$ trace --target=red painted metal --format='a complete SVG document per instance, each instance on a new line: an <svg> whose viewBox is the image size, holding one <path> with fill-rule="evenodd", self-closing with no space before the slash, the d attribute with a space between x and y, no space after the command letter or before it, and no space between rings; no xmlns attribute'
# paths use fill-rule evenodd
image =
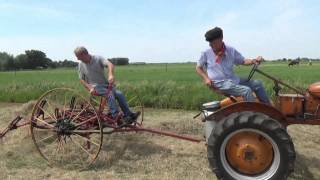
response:
<svg viewBox="0 0 320 180"><path fill-rule="evenodd" d="M159 130L159 129L146 128L142 127L141 123L137 122L132 125L118 126L118 121L122 118L120 117L116 118L118 119L112 119L109 115L101 113L102 114L92 116L92 114L88 113L84 113L77 118L81 121L76 125L79 126L91 126L95 123L97 122L98 117L98 115L101 121L102 122L106 122L106 127L111 128L114 130L107 132L103 132L106 134L116 133L121 132L146 132L153 133L165 136L176 138L193 142L200 142L203 140L185 135L181 135L173 132ZM8 132L14 129L16 129L23 126L29 125L31 121L30 120L26 120L19 116L13 120L9 123L8 127L3 130L0 134L0 139L5 136ZM71 118L71 119L78 115L74 112L70 110L65 110L65 116ZM97 133L94 131L90 132L93 133ZM24 122L22 123L18 124L20 123L18 122Z"/></svg>
<svg viewBox="0 0 320 180"><path fill-rule="evenodd" d="M286 122L287 126L292 125L302 124L305 125L320 125L320 119L306 119L308 120L304 119L288 118L287 117Z"/></svg>
<svg viewBox="0 0 320 180"><path fill-rule="evenodd" d="M318 98L320 98L320 82L316 82L316 83L311 84L308 89L308 90L310 93L312 95Z"/></svg>
<svg viewBox="0 0 320 180"><path fill-rule="evenodd" d="M185 140L194 142L198 142L198 143L202 141L202 139L200 139L184 135L182 135L175 133L167 131L163 131L158 129L146 128L135 125L127 125L125 128L115 129L114 130L110 132L106 132L106 134L122 132L146 132L153 133L166 136L172 137Z"/></svg>
<svg viewBox="0 0 320 180"><path fill-rule="evenodd" d="M26 125L30 123L29 122L25 122L21 124L17 124L20 122L25 120L20 116L17 116L16 118L11 121L8 125L0 134L0 139L4 137L9 131L13 130Z"/></svg>
<svg viewBox="0 0 320 180"><path fill-rule="evenodd" d="M213 119L214 120L220 120L225 117L233 113L237 112L250 111L255 112L259 112L267 115L274 119L279 121L279 122L284 124L286 123L285 120L286 118L280 111L273 107L269 105L261 103L255 102L239 102L235 103L220 109L213 114L208 117L207 120Z"/></svg>

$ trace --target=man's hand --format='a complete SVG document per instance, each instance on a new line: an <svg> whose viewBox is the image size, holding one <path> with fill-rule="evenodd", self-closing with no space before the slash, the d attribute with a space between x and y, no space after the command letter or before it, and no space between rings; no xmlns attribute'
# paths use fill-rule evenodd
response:
<svg viewBox="0 0 320 180"><path fill-rule="evenodd" d="M111 77L109 74L108 81L109 83L113 84L114 82L114 78L111 74Z"/></svg>
<svg viewBox="0 0 320 180"><path fill-rule="evenodd" d="M196 66L196 71L202 78L205 85L210 86L212 85L212 82L209 78L207 74L203 69L201 66Z"/></svg>
<svg viewBox="0 0 320 180"><path fill-rule="evenodd" d="M96 92L94 87L90 87L89 91L91 95L96 95Z"/></svg>
<svg viewBox="0 0 320 180"><path fill-rule="evenodd" d="M80 82L90 93L90 94L95 95L97 94L95 90L94 86L93 86L90 84L89 84L85 81L81 79Z"/></svg>
<svg viewBox="0 0 320 180"><path fill-rule="evenodd" d="M204 81L205 85L210 86L212 85L212 83L210 79L209 78L205 78Z"/></svg>
<svg viewBox="0 0 320 180"><path fill-rule="evenodd" d="M264 59L263 60L262 56L258 56L253 62L253 64L260 64Z"/></svg>
<svg viewBox="0 0 320 180"><path fill-rule="evenodd" d="M87 86L89 91L91 95L96 95L96 92L94 86L93 86L89 84L86 84L89 86Z"/></svg>

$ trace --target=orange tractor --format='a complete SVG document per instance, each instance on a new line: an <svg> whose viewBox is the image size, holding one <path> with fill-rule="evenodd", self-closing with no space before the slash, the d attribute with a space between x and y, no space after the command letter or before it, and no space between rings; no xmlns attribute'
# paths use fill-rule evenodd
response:
<svg viewBox="0 0 320 180"><path fill-rule="evenodd" d="M258 65L255 65L252 69L247 80L250 80L254 73L257 72L274 81L274 90L276 95L276 99L273 106L268 105L258 102L243 102L239 97L228 97L220 101L215 101L203 104L201 109L203 117L202 118L205 123L205 136L207 144L207 154L210 166L218 179L253 180L259 179L260 180L279 180L286 179L294 169L294 163L296 155L293 142L286 129L288 125L295 124L299 124L320 125L320 82L315 83L310 85L307 90L301 91L281 81L258 69ZM295 92L294 94L279 94L282 85Z"/></svg>

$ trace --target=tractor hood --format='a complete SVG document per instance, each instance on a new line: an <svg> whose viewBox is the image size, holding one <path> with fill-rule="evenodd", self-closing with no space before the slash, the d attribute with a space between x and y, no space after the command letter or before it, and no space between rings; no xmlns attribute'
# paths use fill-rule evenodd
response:
<svg viewBox="0 0 320 180"><path fill-rule="evenodd" d="M311 84L308 89L309 93L314 96L319 97L320 97L320 82L316 82L312 84Z"/></svg>

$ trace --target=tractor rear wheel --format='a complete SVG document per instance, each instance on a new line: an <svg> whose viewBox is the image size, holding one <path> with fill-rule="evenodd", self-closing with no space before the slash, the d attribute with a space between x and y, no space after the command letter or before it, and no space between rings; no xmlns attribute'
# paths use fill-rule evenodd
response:
<svg viewBox="0 0 320 180"><path fill-rule="evenodd" d="M285 129L275 120L263 114L254 112L242 112L238 113L233 113L220 121L212 132L208 140L208 145L207 149L208 153L208 159L211 167L218 179L253 180L257 179L262 180L282 180L287 178L294 168L295 154L294 146L290 137Z"/></svg>

